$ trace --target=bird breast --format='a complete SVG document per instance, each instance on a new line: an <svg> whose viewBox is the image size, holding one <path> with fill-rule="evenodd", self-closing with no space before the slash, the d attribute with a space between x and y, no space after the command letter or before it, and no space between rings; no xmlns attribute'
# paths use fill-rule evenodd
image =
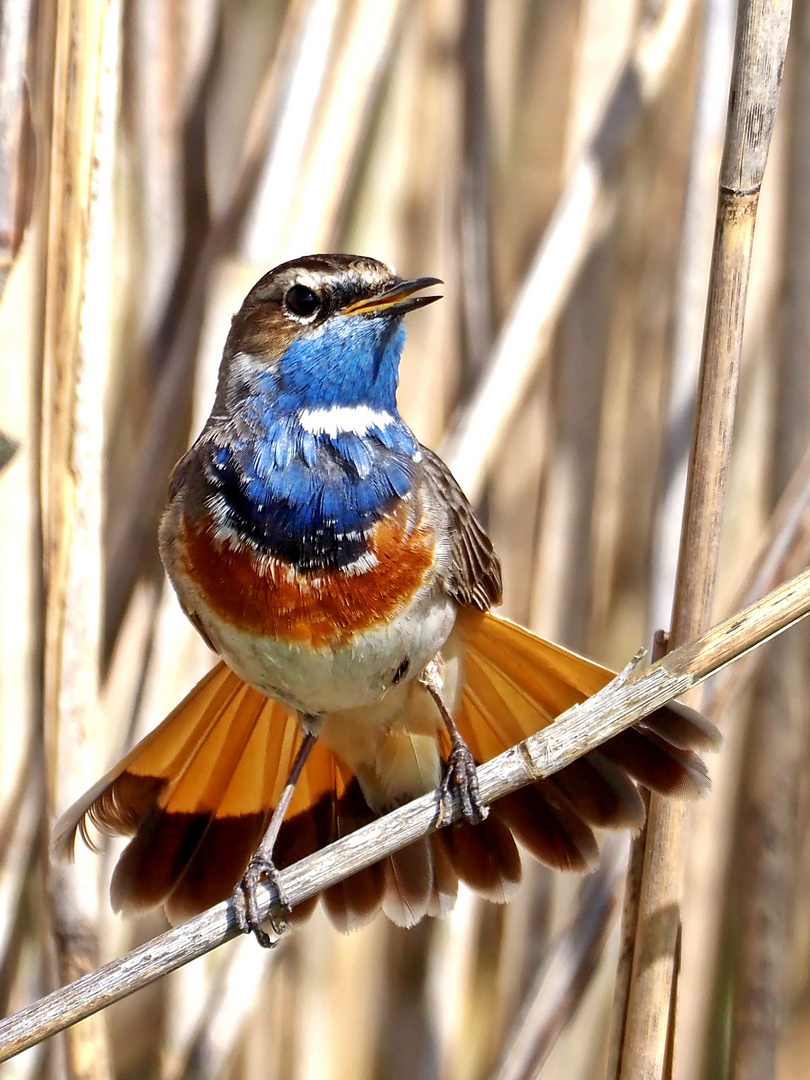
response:
<svg viewBox="0 0 810 1080"><path fill-rule="evenodd" d="M443 645L453 627L458 607L443 586L443 571L447 553L435 543L435 533L424 519L414 521L413 507L405 500L369 530L365 553L352 566L305 571L217 531L212 518L190 519L179 506L171 507L161 529L161 549L166 568L185 608L198 619L209 638L228 664L252 686L303 711L315 714L361 706L379 700L391 687L418 674Z"/></svg>

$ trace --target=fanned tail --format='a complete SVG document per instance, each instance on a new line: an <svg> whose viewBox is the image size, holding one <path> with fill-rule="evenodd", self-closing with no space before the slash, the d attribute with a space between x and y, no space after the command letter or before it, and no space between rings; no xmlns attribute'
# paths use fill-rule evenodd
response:
<svg viewBox="0 0 810 1080"><path fill-rule="evenodd" d="M61 817L53 843L58 855L71 853L77 831L88 841L88 822L107 835L133 835L113 873L111 896L114 910L132 913L162 904L172 922L199 912L227 897L240 879L278 801L300 739L295 712L250 688L221 662L201 680L164 721ZM332 796L336 780L328 751L312 754L307 773L296 790L290 815L299 816L309 802Z"/></svg>
<svg viewBox="0 0 810 1080"><path fill-rule="evenodd" d="M490 816L503 823L531 854L552 867L580 870L592 868L599 852L592 828L639 828L644 821L644 806L636 783L666 795L691 799L705 793L710 785L706 768L697 752L719 747L720 734L703 716L677 702L659 709L635 727L616 736L561 771L495 803ZM560 713L599 691L615 676L613 672L493 614L464 610L457 625L463 645L464 682L456 723L477 761L483 763L551 723Z"/></svg>
<svg viewBox="0 0 810 1080"><path fill-rule="evenodd" d="M182 921L229 897L244 873L277 804L302 738L295 711L253 690L221 662L199 682L169 716L63 815L56 827L53 844L58 857L71 855L77 832L92 847L89 824L108 835L132 836L114 871L110 896L115 911L133 914L162 904L171 923ZM366 923L382 906L399 925L412 925L427 914L447 914L456 898L458 879L441 846L432 836L328 889L322 896L326 910L339 930L350 931ZM371 821L376 815L370 810L352 773L325 745L317 742L305 764L274 851L274 863L282 869ZM292 923L303 921L317 904L317 896L294 909Z"/></svg>
<svg viewBox="0 0 810 1080"><path fill-rule="evenodd" d="M105 833L132 836L113 873L111 892L114 909L132 913L162 904L172 922L180 921L228 897L241 878L277 804L302 737L294 710L251 689L221 661L201 680L171 714L71 808L57 824L54 844L58 855L71 852L78 831L89 844L88 822ZM581 870L593 866L598 854L593 827L639 827L645 811L636 783L667 794L693 798L708 789L706 769L696 752L718 745L717 730L698 714L678 704L667 706L555 775L500 800L482 825L453 824L324 892L324 906L338 929L351 930L368 921L381 906L396 924L409 927L427 915L444 915L452 908L460 880L495 902L508 901L521 878L517 840L533 855L551 866ZM464 683L457 711L457 726L480 764L551 723L558 714L602 688L612 677L612 672L492 615L465 610L459 617L457 641L463 644ZM374 819L355 775L320 741L312 750L300 778L273 854L277 867L287 866ZM318 900L314 898L294 911L293 922L306 918Z"/></svg>

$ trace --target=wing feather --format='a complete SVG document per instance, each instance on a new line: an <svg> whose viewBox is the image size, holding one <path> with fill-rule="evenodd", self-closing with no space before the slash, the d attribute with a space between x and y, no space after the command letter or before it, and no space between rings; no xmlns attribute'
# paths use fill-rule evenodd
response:
<svg viewBox="0 0 810 1080"><path fill-rule="evenodd" d="M422 476L431 490L430 505L442 507L449 516L448 531L452 542L450 571L446 584L448 591L460 604L483 610L500 603L502 595L502 578L500 562L491 542L478 518L455 478L442 460L429 448L422 446Z"/></svg>

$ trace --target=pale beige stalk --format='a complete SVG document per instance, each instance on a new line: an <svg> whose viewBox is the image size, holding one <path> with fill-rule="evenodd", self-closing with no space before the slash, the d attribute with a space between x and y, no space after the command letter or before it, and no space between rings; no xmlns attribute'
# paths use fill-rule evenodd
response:
<svg viewBox="0 0 810 1080"><path fill-rule="evenodd" d="M109 219L117 100L120 4L99 2L60 4L55 16L52 119L45 256L41 476L45 595L44 706L50 807L61 807L98 772L98 694L101 567L100 552L104 374L106 364L110 237ZM60 980L69 980L97 965L98 864L84 854L75 865L51 867L50 898ZM70 1034L67 1051L69 1076L99 1080L109 1075L105 1028L94 1020Z"/></svg>
<svg viewBox="0 0 810 1080"><path fill-rule="evenodd" d="M689 473L671 632L672 645L680 645L710 623L742 341L742 334L756 210L777 107L790 19L789 1L741 0L738 13L730 108L719 185L719 201L700 378L697 415ZM657 1080L669 1075L675 1030L680 922L680 900L684 834L683 807L651 797L634 956L619 1074L623 1080Z"/></svg>

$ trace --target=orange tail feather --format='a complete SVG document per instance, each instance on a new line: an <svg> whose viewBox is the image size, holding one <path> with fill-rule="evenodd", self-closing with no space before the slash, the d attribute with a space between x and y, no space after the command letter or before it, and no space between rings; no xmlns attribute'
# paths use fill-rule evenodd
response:
<svg viewBox="0 0 810 1080"><path fill-rule="evenodd" d="M54 842L59 854L71 852L77 831L88 841L87 821L108 834L133 835L115 870L111 889L114 908L131 913L160 904L176 922L228 897L243 874L277 804L301 738L294 711L250 688L220 662L166 719L61 818ZM717 733L699 714L673 704L553 776L498 802L482 826L454 825L328 890L322 899L337 927L347 931L367 921L381 906L396 923L410 926L426 914L445 914L453 905L459 879L499 903L510 898L521 875L515 838L536 857L555 867L587 869L598 856L593 827L639 827L644 807L634 780L668 794L694 796L708 787L705 767L694 751L716 745ZM556 715L600 689L613 673L493 615L465 611L459 620L466 673L456 722L477 761L483 762L551 723ZM313 749L299 781L274 854L278 867L287 866L373 818L352 772L320 742ZM315 900L296 909L295 920L308 916Z"/></svg>
<svg viewBox="0 0 810 1080"><path fill-rule="evenodd" d="M695 751L718 747L720 734L699 714L675 702L657 711L634 728L620 734L556 774L497 802L492 811L536 858L558 868L585 869L593 865L598 853L592 827L637 828L644 822L644 806L635 782L667 795L690 798L706 793L709 783L705 765ZM458 727L479 763L487 760L551 723L562 712L600 690L615 676L610 670L535 635L521 627L495 615L466 610L458 621L464 648L464 685L457 718Z"/></svg>

